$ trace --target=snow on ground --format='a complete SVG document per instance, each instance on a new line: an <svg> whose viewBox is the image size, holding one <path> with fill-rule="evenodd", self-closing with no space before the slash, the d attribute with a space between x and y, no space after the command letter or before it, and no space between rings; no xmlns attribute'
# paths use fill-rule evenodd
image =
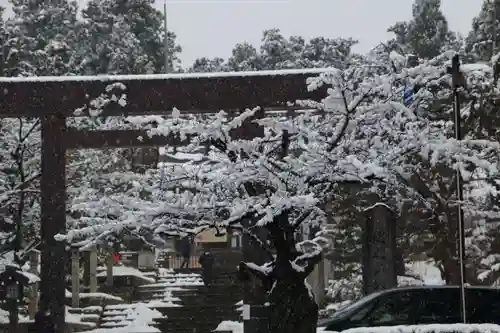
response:
<svg viewBox="0 0 500 333"><path fill-rule="evenodd" d="M355 328L343 331L341 333L441 333L439 332L448 333L500 333L500 326L493 324L432 324L428 325L397 326L385 327ZM243 333L243 323L231 321L222 321L214 331L227 331L235 333ZM318 328L317 332L327 333L332 331L325 331L324 328Z"/></svg>
<svg viewBox="0 0 500 333"><path fill-rule="evenodd" d="M70 307L66 307L65 314L65 319L66 323L71 324L78 327L87 329L95 327L95 323L82 321L82 319L87 316L85 315L74 314L69 312ZM0 324L5 324L9 323L9 312L2 309L0 309ZM28 317L19 314L19 323L33 323L33 320Z"/></svg>
<svg viewBox="0 0 500 333"><path fill-rule="evenodd" d="M243 323L241 322L227 321L222 321L218 326L214 331L214 332L223 331L228 331L234 333L244 333L243 327ZM327 332L320 328L316 331L320 332Z"/></svg>
<svg viewBox="0 0 500 333"><path fill-rule="evenodd" d="M0 309L0 324L8 324L9 322L9 312L3 309ZM29 318L21 315L19 313L19 321L20 323L29 322Z"/></svg>
<svg viewBox="0 0 500 333"><path fill-rule="evenodd" d="M348 330L342 331L342 333L441 333L439 332L448 333L459 333L457 332L466 333L500 333L500 326L493 324L431 324L427 325L420 325L398 326L382 327L360 328L355 328Z"/></svg>

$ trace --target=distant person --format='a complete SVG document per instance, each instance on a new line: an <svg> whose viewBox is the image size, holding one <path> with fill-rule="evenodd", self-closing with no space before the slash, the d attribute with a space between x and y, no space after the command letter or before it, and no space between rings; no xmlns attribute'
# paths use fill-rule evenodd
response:
<svg viewBox="0 0 500 333"><path fill-rule="evenodd" d="M190 236L185 236L181 241L181 255L183 259L180 268L188 268L189 266L189 260L191 256L191 254L192 240Z"/></svg>
<svg viewBox="0 0 500 333"><path fill-rule="evenodd" d="M30 333L54 333L55 329L52 316L50 312L51 311L46 311L40 310L35 314L34 323L30 325L29 332Z"/></svg>
<svg viewBox="0 0 500 333"><path fill-rule="evenodd" d="M213 277L213 272L214 264L215 260L213 254L208 251L206 251L200 256L199 261L200 266L201 264L202 270L202 277L205 287L210 287L212 283Z"/></svg>
<svg viewBox="0 0 500 333"><path fill-rule="evenodd" d="M112 254L112 257L114 265L117 265L119 262L121 257L119 252L116 252Z"/></svg>

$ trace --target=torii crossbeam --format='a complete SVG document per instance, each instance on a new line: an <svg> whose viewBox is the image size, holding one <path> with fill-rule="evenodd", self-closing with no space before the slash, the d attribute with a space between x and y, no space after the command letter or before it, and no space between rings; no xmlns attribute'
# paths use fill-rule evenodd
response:
<svg viewBox="0 0 500 333"><path fill-rule="evenodd" d="M41 117L42 147L41 176L41 232L42 244L40 300L42 308L50 308L53 314L58 333L64 332L65 295L65 265L67 258L65 244L54 239L54 235L66 232L66 150L105 147L158 146L169 145L169 138L161 136L139 141L138 136L147 137L143 132L135 130L96 131L92 132L66 128L66 117L86 116L93 100L103 95L104 101L108 93L124 94L126 103L114 100L105 107L103 114L107 116L169 114L175 107L183 113L213 113L223 109L227 112L238 111L259 106L265 109L289 109L288 103L298 100L312 100L319 101L326 96L326 86L313 91L307 91L306 78L317 76L333 69L310 69L306 70L295 70L231 73L152 75L124 76L6 78L0 78L0 118Z"/></svg>

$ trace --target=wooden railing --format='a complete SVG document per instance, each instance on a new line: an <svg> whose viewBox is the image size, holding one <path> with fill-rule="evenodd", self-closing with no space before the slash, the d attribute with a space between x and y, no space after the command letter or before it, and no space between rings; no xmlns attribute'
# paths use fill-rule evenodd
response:
<svg viewBox="0 0 500 333"><path fill-rule="evenodd" d="M185 259L175 254L169 254L171 255L166 255L158 262L162 267L167 268L181 268L182 263ZM198 261L199 261L199 256L197 255L192 255L189 259L188 264L188 268L201 268Z"/></svg>

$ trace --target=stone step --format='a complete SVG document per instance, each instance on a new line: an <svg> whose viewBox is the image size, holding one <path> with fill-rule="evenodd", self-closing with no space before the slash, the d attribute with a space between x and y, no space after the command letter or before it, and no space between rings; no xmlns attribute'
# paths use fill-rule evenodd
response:
<svg viewBox="0 0 500 333"><path fill-rule="evenodd" d="M243 284L237 280L235 272L226 270L214 270L213 285L208 288L203 285L189 285L189 281L201 281L201 276L191 275L201 273L201 269L191 268L186 269L177 269L179 275L165 276L158 278L156 283L151 286L145 285L138 288L134 295L134 301L143 302L154 300L162 301L165 295L171 295L178 307L160 307L154 309L167 316L167 318L156 320L158 329L163 333L210 333L224 320L241 321L241 315L236 304L243 298ZM111 325L113 321L103 316L102 322Z"/></svg>
<svg viewBox="0 0 500 333"><path fill-rule="evenodd" d="M232 317L225 314L216 314L208 312L203 312L196 316L180 318L168 317L170 318L162 319L158 320L158 328L163 332L173 332L177 333L182 331L193 332L193 329L196 329L196 332L212 332L222 321L227 320L238 320L239 318Z"/></svg>
<svg viewBox="0 0 500 333"><path fill-rule="evenodd" d="M201 268L178 268L174 269L174 272L178 274L180 273L181 274L201 274Z"/></svg>
<svg viewBox="0 0 500 333"><path fill-rule="evenodd" d="M244 289L237 286L229 286L222 288L215 286L208 287L203 287L195 288L180 290L170 290L171 294L176 296L183 295L203 294L206 295L232 295L235 293L243 293ZM149 293L149 294L161 292L162 291L155 291ZM148 294L147 292L142 291L139 293L144 293Z"/></svg>
<svg viewBox="0 0 500 333"><path fill-rule="evenodd" d="M227 300L229 301L236 300L235 303L242 298L242 294L234 294L236 293L231 294L209 293L198 293L196 294L191 294L175 295L173 296L179 299L183 302L188 302L193 301L195 302L209 304L214 302L214 300Z"/></svg>

